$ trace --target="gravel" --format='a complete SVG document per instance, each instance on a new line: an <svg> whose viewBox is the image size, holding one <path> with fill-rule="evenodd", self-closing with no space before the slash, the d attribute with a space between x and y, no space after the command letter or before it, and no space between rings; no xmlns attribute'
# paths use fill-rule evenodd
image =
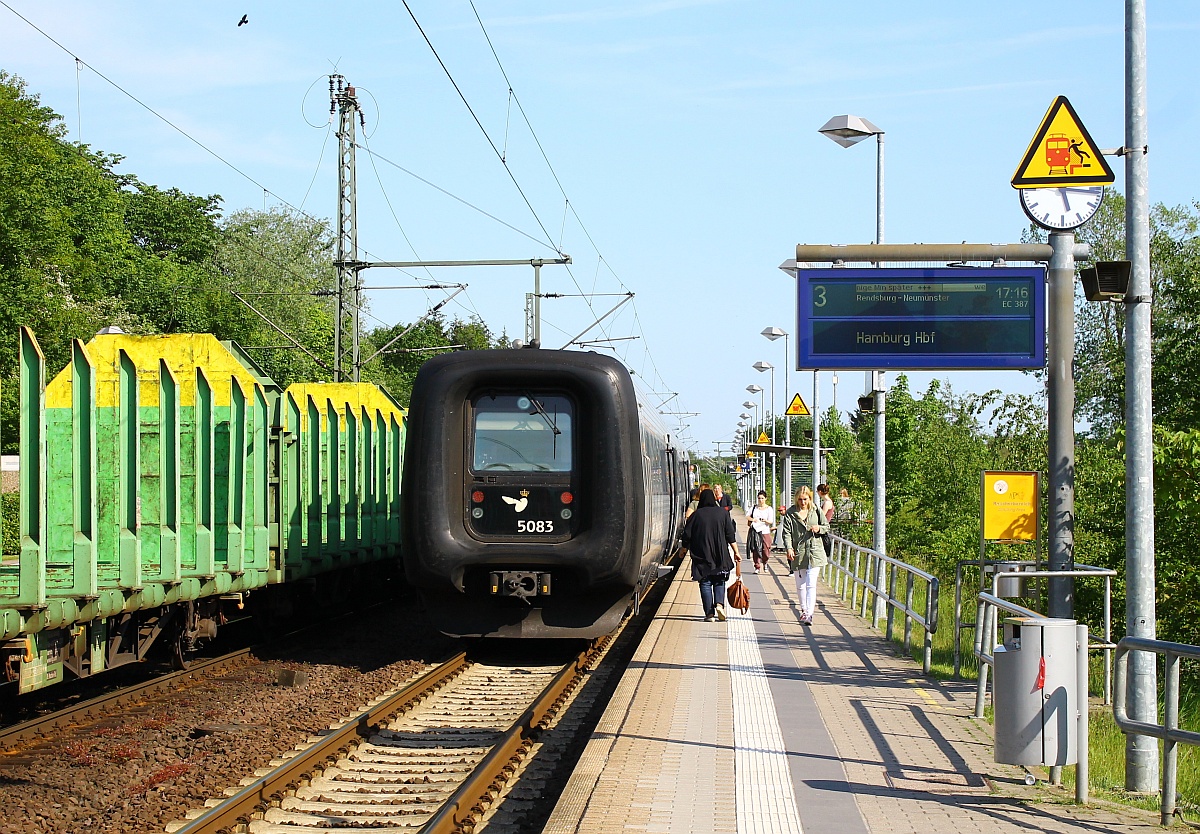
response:
<svg viewBox="0 0 1200 834"><path fill-rule="evenodd" d="M280 648L247 667L191 684L95 723L66 731L52 741L0 753L0 834L43 834L86 831L92 834L159 830L263 767L279 755L343 719L375 697L409 679L453 650L453 643L431 631L409 605L391 605L332 626L329 634ZM295 685L280 685L279 680L295 680Z"/></svg>

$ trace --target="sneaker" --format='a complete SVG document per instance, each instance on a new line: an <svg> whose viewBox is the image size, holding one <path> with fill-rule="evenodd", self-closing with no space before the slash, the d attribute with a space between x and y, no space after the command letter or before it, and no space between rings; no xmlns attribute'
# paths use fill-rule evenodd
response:
<svg viewBox="0 0 1200 834"><path fill-rule="evenodd" d="M711 615L704 617L704 622L713 622L715 619L715 617Z"/></svg>
<svg viewBox="0 0 1200 834"><path fill-rule="evenodd" d="M727 617L724 606L719 604L716 608L716 616L717 620L722 621L726 621Z"/></svg>

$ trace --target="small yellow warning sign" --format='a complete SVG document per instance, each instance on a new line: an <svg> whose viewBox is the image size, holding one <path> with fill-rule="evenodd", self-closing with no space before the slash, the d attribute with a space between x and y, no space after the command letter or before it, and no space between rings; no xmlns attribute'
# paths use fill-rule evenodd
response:
<svg viewBox="0 0 1200 834"><path fill-rule="evenodd" d="M1065 96L1058 96L1045 115L1011 181L1013 188L1040 188L1067 185L1107 185L1114 182L1116 176Z"/></svg>
<svg viewBox="0 0 1200 834"><path fill-rule="evenodd" d="M762 444L766 444L770 442L769 437L765 431L759 433L760 434L757 440L757 443Z"/></svg>
<svg viewBox="0 0 1200 834"><path fill-rule="evenodd" d="M791 416L812 416L810 411L799 394L795 394L786 411L786 415Z"/></svg>

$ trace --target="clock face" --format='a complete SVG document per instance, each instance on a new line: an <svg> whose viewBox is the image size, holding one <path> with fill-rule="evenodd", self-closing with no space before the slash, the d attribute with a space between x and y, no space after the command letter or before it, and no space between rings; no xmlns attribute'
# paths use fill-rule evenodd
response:
<svg viewBox="0 0 1200 834"><path fill-rule="evenodd" d="M1064 230L1077 228L1091 219L1099 208L1104 194L1104 186L1065 186L1054 188L1019 189L1021 204L1028 217L1041 227L1052 230Z"/></svg>

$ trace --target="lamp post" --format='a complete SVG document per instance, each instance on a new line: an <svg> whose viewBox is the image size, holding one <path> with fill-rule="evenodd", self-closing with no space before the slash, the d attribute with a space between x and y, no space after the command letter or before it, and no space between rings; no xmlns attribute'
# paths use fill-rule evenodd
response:
<svg viewBox="0 0 1200 834"><path fill-rule="evenodd" d="M774 366L770 363L763 361L759 361L752 366L759 372L770 371L771 385L771 395L772 407L771 411L772 421L771 441L772 445L776 445L776 425L777 419L774 377ZM771 507L777 506L777 468L776 461L777 455L773 452L771 458L771 477L772 481L771 498Z"/></svg>
<svg viewBox="0 0 1200 834"><path fill-rule="evenodd" d="M785 361L784 376L785 401L789 401L788 395L790 391L788 380L789 367L792 362L788 348L788 333L780 328L771 326L764 329L761 334L772 342L782 337L784 341ZM784 478L786 486L784 493L785 500L789 505L792 499L791 452L789 451L785 457L784 464ZM785 445L790 446L790 418L787 414L787 409L785 405Z"/></svg>
<svg viewBox="0 0 1200 834"><path fill-rule="evenodd" d="M876 245L881 245L884 241L884 132L864 118L852 115L841 115L832 118L818 131L843 147L849 147L871 136L875 136L877 140L876 223ZM886 431L884 380L882 371L871 371L871 386L875 399L875 412L874 531L874 548L881 554L885 553L886 540L885 500L886 496L885 475L885 451ZM880 615L881 599L877 597L876 620ZM882 583L883 564L880 560L879 569L881 574L878 579Z"/></svg>
<svg viewBox="0 0 1200 834"><path fill-rule="evenodd" d="M758 412L760 433L765 432L765 401L764 388L756 384L751 384L745 388L751 394L757 393L760 395L759 410ZM763 460L764 465L760 466L760 476L758 479L758 489L764 489L766 485L765 482L766 474L765 459Z"/></svg>
<svg viewBox="0 0 1200 834"><path fill-rule="evenodd" d="M748 400L741 405L752 412L750 420L743 432L745 452L749 457L749 452L748 447L751 442L751 432L754 426L759 425L758 414L758 404L752 400ZM752 483L757 484L757 462L755 462L755 476Z"/></svg>

